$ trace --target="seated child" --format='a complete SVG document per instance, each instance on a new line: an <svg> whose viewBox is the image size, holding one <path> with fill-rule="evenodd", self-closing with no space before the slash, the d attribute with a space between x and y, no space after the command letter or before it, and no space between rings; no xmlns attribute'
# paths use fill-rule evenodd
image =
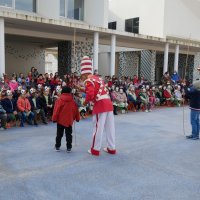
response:
<svg viewBox="0 0 200 200"><path fill-rule="evenodd" d="M7 90L6 93L6 95L4 99L2 99L1 103L7 114L7 122L12 124L11 125L11 126L14 125L16 126L16 120L18 115L16 106L16 102L14 98L13 100L13 95L11 91L12 90Z"/></svg>
<svg viewBox="0 0 200 200"><path fill-rule="evenodd" d="M137 111L139 111L141 102L139 101L138 100L137 96L135 92L135 88L136 87L133 86L129 87L129 88L127 92L127 97L129 104L130 102L133 103L134 106Z"/></svg>
<svg viewBox="0 0 200 200"><path fill-rule="evenodd" d="M117 105L123 112L123 110L127 111L128 109L127 108L128 106L126 94L124 93L123 88L120 88L118 96L118 105Z"/></svg>
<svg viewBox="0 0 200 200"><path fill-rule="evenodd" d="M28 95L25 90L22 89L21 91L21 95L19 97L17 101L17 107L19 111L20 119L21 123L20 124L21 127L24 127L24 123L26 120L28 124L31 125L33 124L34 114L35 113L31 112L31 106L29 101L27 97Z"/></svg>
<svg viewBox="0 0 200 200"><path fill-rule="evenodd" d="M151 106L149 102L149 98L147 94L146 93L146 89L145 88L141 88L139 94L139 98L142 105L144 106L145 112L151 112Z"/></svg>
<svg viewBox="0 0 200 200"><path fill-rule="evenodd" d="M175 95L175 102L178 107L182 106L181 105L182 102L183 104L183 99L182 94L180 90L181 90L181 88L178 84L176 87L175 85L174 97Z"/></svg>
<svg viewBox="0 0 200 200"><path fill-rule="evenodd" d="M167 106L168 106L175 101L174 100L171 90L171 86L169 84L166 88L166 86L163 87L163 97L165 98Z"/></svg>
<svg viewBox="0 0 200 200"><path fill-rule="evenodd" d="M28 98L31 106L31 110L34 114L34 125L38 126L36 125L38 125L37 120L37 115L39 114L41 117L42 121L44 124L48 124L47 121L46 116L45 118L45 113L43 107L41 99L39 96L39 93L33 88L31 88L30 91L30 97Z"/></svg>
<svg viewBox="0 0 200 200"><path fill-rule="evenodd" d="M74 94L74 98L79 110L79 112L82 118L84 119L86 117L87 107L82 104L85 102L85 98L83 97L82 93L75 92L77 93Z"/></svg>
<svg viewBox="0 0 200 200"><path fill-rule="evenodd" d="M5 130L7 129L6 125L7 117L6 111L4 109L1 104L1 100L0 102L0 113L1 127L4 131ZM1 99L1 94L0 96L0 101Z"/></svg>
<svg viewBox="0 0 200 200"><path fill-rule="evenodd" d="M45 114L46 117L50 119L52 115L53 111L53 103L50 92L50 90L51 92L50 87L45 86L44 90L42 94L40 96L42 103Z"/></svg>

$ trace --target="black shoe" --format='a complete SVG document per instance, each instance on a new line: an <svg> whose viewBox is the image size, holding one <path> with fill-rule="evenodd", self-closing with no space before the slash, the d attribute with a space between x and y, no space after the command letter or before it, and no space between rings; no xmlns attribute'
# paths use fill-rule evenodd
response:
<svg viewBox="0 0 200 200"><path fill-rule="evenodd" d="M71 153L71 149L69 147L67 150L67 153Z"/></svg>
<svg viewBox="0 0 200 200"><path fill-rule="evenodd" d="M47 125L48 123L49 122L43 121L43 124Z"/></svg>
<svg viewBox="0 0 200 200"><path fill-rule="evenodd" d="M193 135L188 135L190 136L186 136L186 139L198 140L199 139L199 135L198 137L193 137Z"/></svg>
<svg viewBox="0 0 200 200"><path fill-rule="evenodd" d="M192 140L199 140L199 137L193 137Z"/></svg>
<svg viewBox="0 0 200 200"><path fill-rule="evenodd" d="M33 125L38 126L38 123L36 122L33 123L35 124Z"/></svg>
<svg viewBox="0 0 200 200"><path fill-rule="evenodd" d="M60 147L55 147L55 151L57 152L60 152Z"/></svg>
<svg viewBox="0 0 200 200"><path fill-rule="evenodd" d="M28 125L33 125L32 121L29 120L27 121Z"/></svg>

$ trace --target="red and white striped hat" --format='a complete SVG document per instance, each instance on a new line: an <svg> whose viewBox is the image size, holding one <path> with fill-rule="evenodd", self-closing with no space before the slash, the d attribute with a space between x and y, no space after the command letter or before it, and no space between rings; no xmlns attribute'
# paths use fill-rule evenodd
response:
<svg viewBox="0 0 200 200"><path fill-rule="evenodd" d="M92 74L93 72L92 61L88 56L84 56L82 59L81 64L81 74Z"/></svg>

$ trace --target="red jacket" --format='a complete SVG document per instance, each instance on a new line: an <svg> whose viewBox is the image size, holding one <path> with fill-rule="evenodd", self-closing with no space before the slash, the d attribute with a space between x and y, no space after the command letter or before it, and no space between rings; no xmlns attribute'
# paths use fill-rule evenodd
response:
<svg viewBox="0 0 200 200"><path fill-rule="evenodd" d="M166 98L167 99L172 97L170 93L166 90L164 90L163 94L164 98Z"/></svg>
<svg viewBox="0 0 200 200"><path fill-rule="evenodd" d="M17 101L17 107L20 112L24 112L26 110L30 111L31 110L31 106L29 100L26 98L19 97Z"/></svg>
<svg viewBox="0 0 200 200"><path fill-rule="evenodd" d="M100 113L113 111L113 106L110 98L104 99L97 101L96 102L97 95L99 91L100 87L100 84L98 82L92 81L96 79L98 80L99 78L97 76L93 76L91 77L85 81L85 86L86 100L85 100L88 104L88 102L92 102L94 103L93 112L92 114L96 114ZM105 90L104 92L105 84L103 83L104 87L103 90L102 95L106 94Z"/></svg>
<svg viewBox="0 0 200 200"><path fill-rule="evenodd" d="M80 116L77 105L75 103L71 94L61 94L60 98L56 100L55 106L53 112L52 120L55 121L59 124L66 127L72 126L74 121L75 120L79 121L80 120Z"/></svg>

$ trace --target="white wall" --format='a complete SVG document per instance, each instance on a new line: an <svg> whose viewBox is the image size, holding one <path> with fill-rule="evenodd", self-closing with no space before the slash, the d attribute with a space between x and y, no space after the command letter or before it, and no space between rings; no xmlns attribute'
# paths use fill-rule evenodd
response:
<svg viewBox="0 0 200 200"><path fill-rule="evenodd" d="M108 53L100 53L99 56L99 61L98 66L99 64L98 70L99 74L103 76L111 75L110 74L110 54Z"/></svg>
<svg viewBox="0 0 200 200"><path fill-rule="evenodd" d="M38 3L37 6L37 13L47 18L54 19L59 19L60 13L60 0L50 0L52 1L46 0L41 0L36 2Z"/></svg>
<svg viewBox="0 0 200 200"><path fill-rule="evenodd" d="M164 0L115 0L110 0L109 3L109 22L116 21L117 21L117 30L124 31L125 31L125 19L128 19L138 17L140 18L140 22L139 33L141 34L159 37L164 37L164 31L163 33L164 25Z"/></svg>
<svg viewBox="0 0 200 200"><path fill-rule="evenodd" d="M5 70L8 75L11 75L13 72L18 73L22 72L23 73L27 75L27 74L33 66L37 68L39 73L44 73L45 71L45 51L42 49L38 47L28 43L19 43L9 42L11 43L6 43L6 49L5 47L6 57L6 68Z"/></svg>
<svg viewBox="0 0 200 200"><path fill-rule="evenodd" d="M165 8L166 6L165 13L165 34L168 36L179 37L183 38L188 39L200 40L200 1L196 0L166 0L165 3Z"/></svg>
<svg viewBox="0 0 200 200"><path fill-rule="evenodd" d="M108 0L85 0L84 15L84 21L89 24L94 26L106 28L108 27Z"/></svg>

